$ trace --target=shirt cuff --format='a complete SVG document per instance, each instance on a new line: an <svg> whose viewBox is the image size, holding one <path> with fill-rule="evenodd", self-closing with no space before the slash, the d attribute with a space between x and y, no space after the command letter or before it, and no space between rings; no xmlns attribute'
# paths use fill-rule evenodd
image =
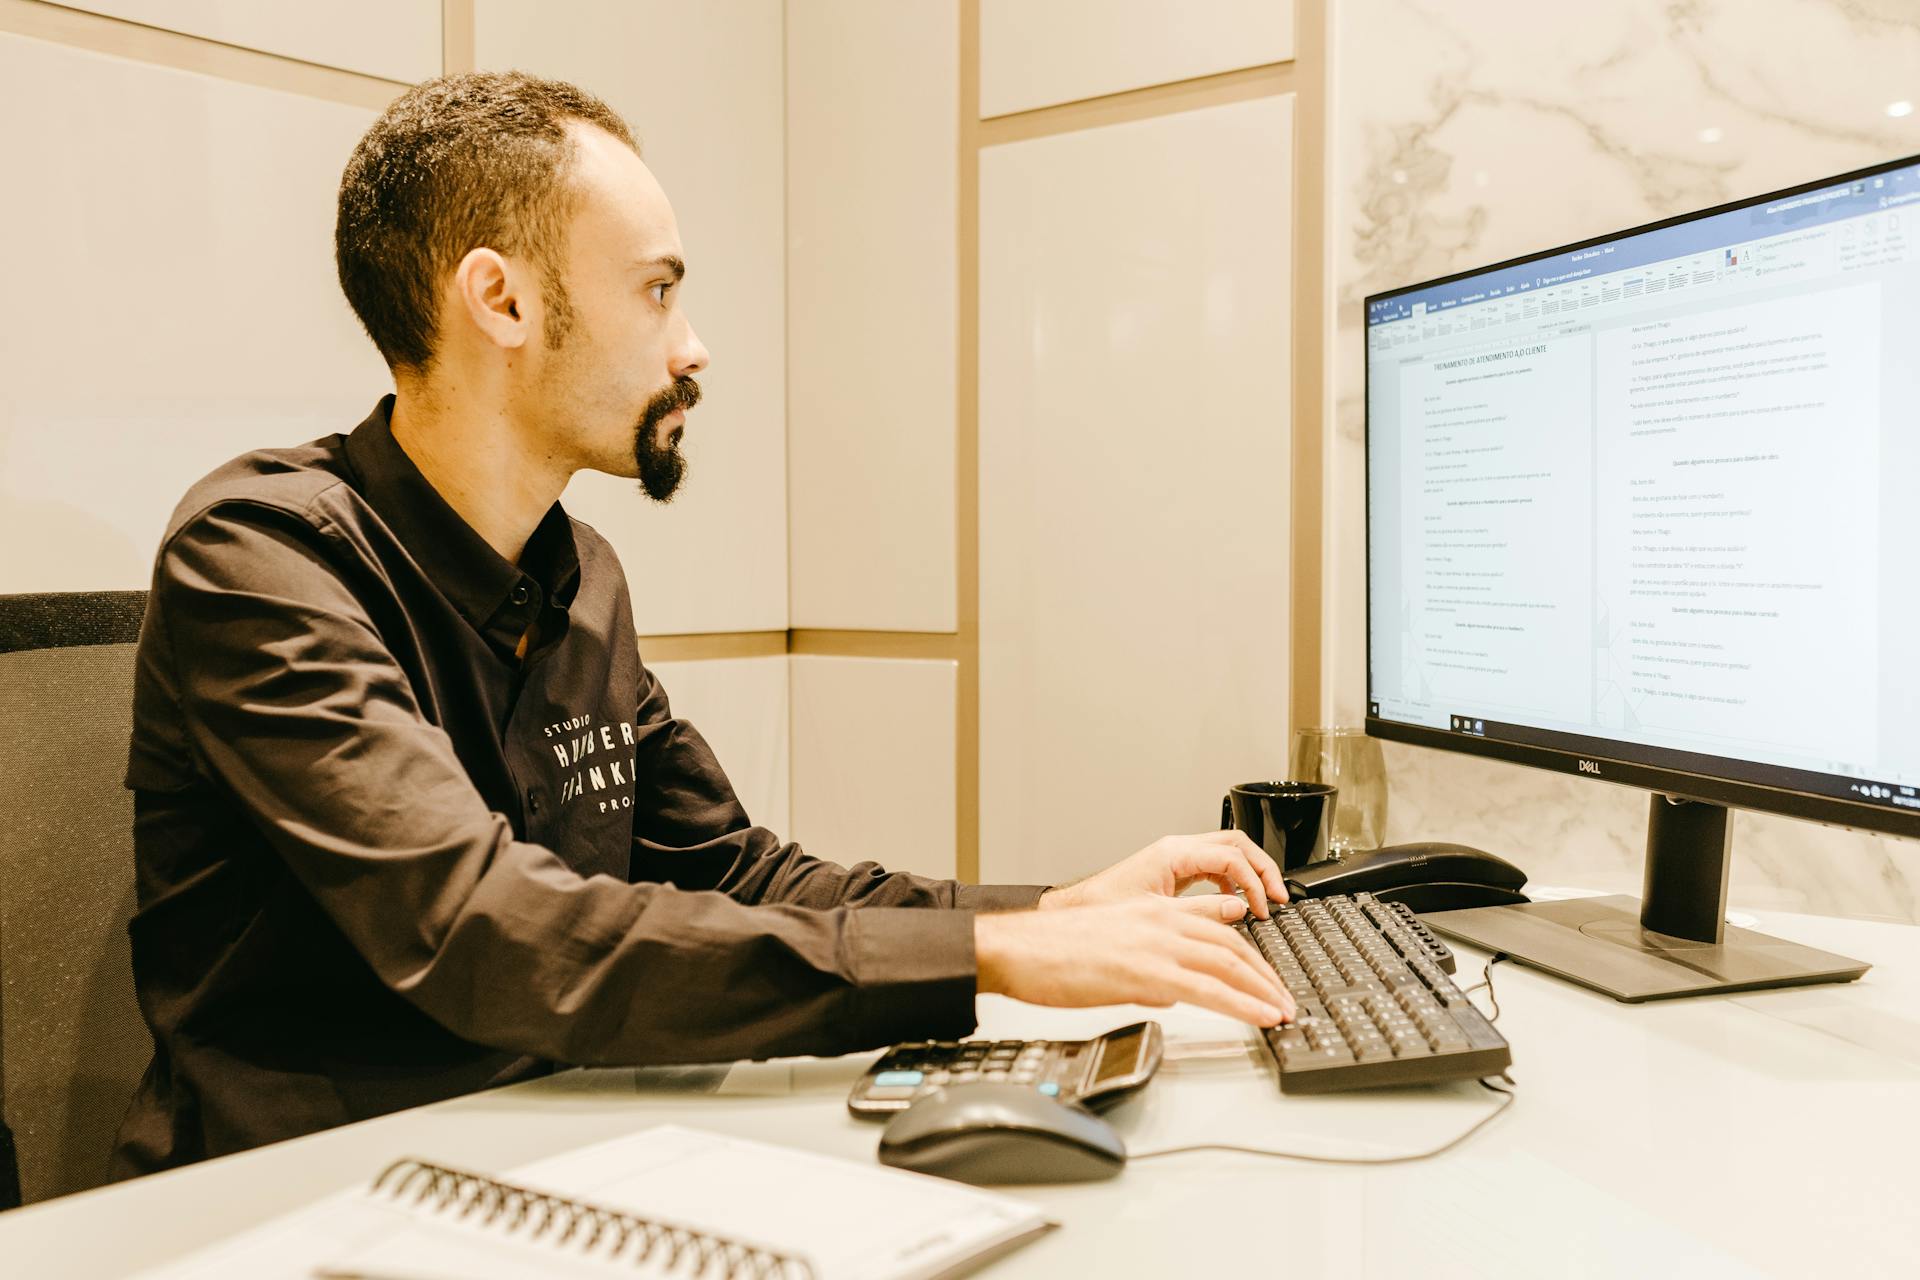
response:
<svg viewBox="0 0 1920 1280"><path fill-rule="evenodd" d="M985 912L1035 909L1041 896L1050 886L1024 885L983 885L961 884L956 889L955 908L962 911Z"/></svg>
<svg viewBox="0 0 1920 1280"><path fill-rule="evenodd" d="M865 908L847 912L844 937L847 965L855 983L851 1005L858 1042L881 1044L923 1039L961 1039L976 1029L977 970L974 942L974 913L967 911L929 911L910 908Z"/></svg>

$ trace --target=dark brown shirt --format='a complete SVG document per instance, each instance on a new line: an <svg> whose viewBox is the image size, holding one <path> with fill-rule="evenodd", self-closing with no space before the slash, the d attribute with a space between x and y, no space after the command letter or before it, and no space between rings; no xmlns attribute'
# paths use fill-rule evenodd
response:
<svg viewBox="0 0 1920 1280"><path fill-rule="evenodd" d="M818 860L750 822L709 747L638 658L625 575L608 543L554 505L515 566L500 556L444 502L391 437L388 399L353 434L239 457L194 486L175 513L159 553L139 648L128 786L135 791L138 906L130 927L138 993L156 1053L123 1127L115 1172L126 1176L229 1152L574 1064L644 1064L846 1052L913 1037L959 1037L974 1028L973 911L1032 906L1038 887L976 887Z"/></svg>

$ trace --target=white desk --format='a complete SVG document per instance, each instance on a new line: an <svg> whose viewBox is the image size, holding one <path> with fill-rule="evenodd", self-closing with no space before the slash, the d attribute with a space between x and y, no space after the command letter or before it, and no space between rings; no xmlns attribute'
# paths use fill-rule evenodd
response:
<svg viewBox="0 0 1920 1280"><path fill-rule="evenodd" d="M1436 1160L1367 1170L1208 1152L1137 1163L1111 1183L1021 1189L1065 1226L990 1268L991 1277L1148 1277L1235 1274L1250 1263L1285 1276L1577 1276L1902 1275L1920 1274L1920 928L1769 914L1758 928L1873 962L1860 983L1629 1007L1513 965L1494 970L1520 1095L1513 1109L1463 1146ZM869 1058L703 1068L585 1071L443 1103L0 1216L0 1272L26 1280L120 1276L367 1178L399 1153L495 1172L596 1139L669 1121L871 1160L877 1131L844 1112L844 1093ZM1209 1139L1333 1154L1389 1153L1439 1145L1498 1101L1474 1084L1299 1100L1283 1097L1252 1052L1170 1062L1152 1087L1112 1116L1135 1152ZM983 1034L1056 1035L1097 1032L1137 1016L1137 1010L1057 1011L984 998ZM1175 1044L1246 1039L1244 1029L1196 1010L1157 1012ZM1477 981L1481 959L1460 948L1462 986Z"/></svg>

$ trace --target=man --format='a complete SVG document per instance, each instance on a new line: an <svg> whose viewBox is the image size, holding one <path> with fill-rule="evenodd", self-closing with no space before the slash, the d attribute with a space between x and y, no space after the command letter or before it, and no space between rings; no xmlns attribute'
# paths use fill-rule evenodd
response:
<svg viewBox="0 0 1920 1280"><path fill-rule="evenodd" d="M128 785L135 791L139 903L131 928L137 986L156 1054L124 1123L115 1168L122 1175L160 1169L574 1064L644 1064L854 1051L908 1038L966 1035L979 990L1059 1005L1189 1001L1265 1026L1291 1014L1291 1000L1268 968L1225 923L1247 909L1235 896L1173 897L1197 880L1244 891L1258 913L1285 894L1274 863L1236 832L1166 839L1085 882L1063 888L977 887L819 861L750 823L711 752L638 659L625 578L608 544L557 505L570 476L586 467L635 478L653 499L668 501L685 472L678 445L708 357L677 302L685 258L671 209L620 118L588 93L521 74L481 73L425 83L398 99L360 142L342 180L335 247L344 292L393 371L396 388L352 434L243 456L199 482L177 509L159 552L139 653Z"/></svg>

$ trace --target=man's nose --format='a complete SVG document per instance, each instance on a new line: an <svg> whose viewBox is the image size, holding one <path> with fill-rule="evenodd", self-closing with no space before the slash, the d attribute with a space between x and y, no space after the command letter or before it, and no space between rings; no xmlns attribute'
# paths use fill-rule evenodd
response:
<svg viewBox="0 0 1920 1280"><path fill-rule="evenodd" d="M709 353L689 323L685 323L683 340L676 347L670 372L676 378L694 375L706 369L710 362Z"/></svg>

